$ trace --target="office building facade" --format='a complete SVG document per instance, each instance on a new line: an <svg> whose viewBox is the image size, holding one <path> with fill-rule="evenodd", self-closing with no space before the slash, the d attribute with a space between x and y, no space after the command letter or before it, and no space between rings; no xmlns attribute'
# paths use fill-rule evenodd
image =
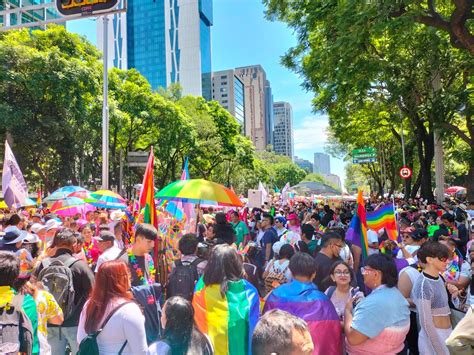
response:
<svg viewBox="0 0 474 355"><path fill-rule="evenodd" d="M6 27L13 26L35 22L56 19L60 16L54 6L47 9L30 10L22 12L20 16L16 14L7 14L0 17L0 27ZM0 0L0 11L9 10L13 10L18 8L22 8L34 5L39 5L52 3L56 0ZM32 28L36 30L36 27Z"/></svg>
<svg viewBox="0 0 474 355"><path fill-rule="evenodd" d="M303 159L296 156L294 158L294 163L300 167L302 169L309 173L313 172L313 163L308 160Z"/></svg>
<svg viewBox="0 0 474 355"><path fill-rule="evenodd" d="M293 125L293 116L292 109L291 105L287 102L275 102L273 105L274 129L273 132L273 148L275 153L279 155L283 155L289 157L293 159L294 148Z"/></svg>
<svg viewBox="0 0 474 355"><path fill-rule="evenodd" d="M217 101L230 113L234 116L241 126L244 133L245 129L245 94L244 85L240 79L235 74L234 70L230 69L230 70L219 71L212 73L212 99Z"/></svg>
<svg viewBox="0 0 474 355"><path fill-rule="evenodd" d="M143 0L133 0L128 2L127 14L110 16L109 27L108 47L115 52L108 55L112 64L123 69L135 68L147 78L153 88L166 87L173 83L180 83L184 95L204 96L207 100L212 98L211 67L211 28L213 19L212 14L212 0L167 0L163 1ZM97 33L99 49L102 49L103 25L102 21L98 21Z"/></svg>
<svg viewBox="0 0 474 355"><path fill-rule="evenodd" d="M265 70L259 65L237 68L235 70L236 75L244 85L245 113L245 135L251 139L257 150L264 151L269 141L267 137L268 129L267 121L270 117L267 112L269 109L269 94L271 94L271 89L267 80Z"/></svg>
<svg viewBox="0 0 474 355"><path fill-rule="evenodd" d="M314 153L314 168L313 172L316 173L324 175L325 174L331 174L330 167L330 157L328 154L324 153Z"/></svg>

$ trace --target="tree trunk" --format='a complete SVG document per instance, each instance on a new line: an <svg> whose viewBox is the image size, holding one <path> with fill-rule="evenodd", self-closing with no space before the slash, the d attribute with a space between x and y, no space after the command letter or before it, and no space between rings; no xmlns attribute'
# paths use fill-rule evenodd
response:
<svg viewBox="0 0 474 355"><path fill-rule="evenodd" d="M469 165L469 169L467 177L466 185L467 191L467 201L471 203L474 203L474 145L471 144L471 148Z"/></svg>
<svg viewBox="0 0 474 355"><path fill-rule="evenodd" d="M422 173L421 170L420 170L414 184L413 185L413 189L412 187L411 194L407 196L410 196L411 198L415 198L420 188L421 182L421 177Z"/></svg>

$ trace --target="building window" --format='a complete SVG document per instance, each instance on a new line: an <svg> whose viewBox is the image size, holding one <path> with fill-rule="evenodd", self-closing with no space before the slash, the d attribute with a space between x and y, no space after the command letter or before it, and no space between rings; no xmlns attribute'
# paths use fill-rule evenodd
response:
<svg viewBox="0 0 474 355"><path fill-rule="evenodd" d="M220 88L220 92L227 92L227 89L225 88Z"/></svg>
<svg viewBox="0 0 474 355"><path fill-rule="evenodd" d="M223 81L225 82L221 82L221 85L227 85L228 84L227 81Z"/></svg>
<svg viewBox="0 0 474 355"><path fill-rule="evenodd" d="M228 97L228 94L222 94L221 97Z"/></svg>
<svg viewBox="0 0 474 355"><path fill-rule="evenodd" d="M223 75L219 78L223 79L227 79L227 75Z"/></svg>
<svg viewBox="0 0 474 355"><path fill-rule="evenodd" d="M228 103L228 100L223 100L220 102L224 103Z"/></svg>

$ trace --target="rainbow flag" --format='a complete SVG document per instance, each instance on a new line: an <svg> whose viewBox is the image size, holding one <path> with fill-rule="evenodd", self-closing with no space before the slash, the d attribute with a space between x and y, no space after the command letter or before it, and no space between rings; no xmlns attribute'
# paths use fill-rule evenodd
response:
<svg viewBox="0 0 474 355"><path fill-rule="evenodd" d="M346 233L346 240L347 240L358 246L362 249L362 257L365 258L368 256L368 247L367 228L366 213L364 200L362 194L362 190L359 190L357 199L356 212L353 217L350 224L348 231Z"/></svg>
<svg viewBox="0 0 474 355"><path fill-rule="evenodd" d="M340 320L333 304L324 293L318 290L316 285L312 282L301 282L294 279L292 282L281 285L272 291L269 295L264 306L264 313L274 309L279 309L290 313L305 320L308 326L314 345L314 350L313 354L342 354L342 338Z"/></svg>
<svg viewBox="0 0 474 355"><path fill-rule="evenodd" d="M158 226L154 196L154 161L153 148L151 148L149 159L147 164L143 181L143 185L140 193L139 202L139 209L143 215L143 222L151 224L157 228Z"/></svg>
<svg viewBox="0 0 474 355"><path fill-rule="evenodd" d="M231 281L228 282L228 289L224 298L221 294L220 289L220 285L216 284L206 286L202 277L196 285L195 292L193 299L193 305L195 313L195 321L198 329L209 337L217 355L239 355L252 354L251 349L251 341L253 332L259 317L259 298L257 290L247 280Z"/></svg>
<svg viewBox="0 0 474 355"><path fill-rule="evenodd" d="M384 228L389 238L394 241L397 241L398 237L397 227L396 222L395 212L393 204L389 203L372 212L368 212L366 217L367 221L367 227L372 230L377 231Z"/></svg>

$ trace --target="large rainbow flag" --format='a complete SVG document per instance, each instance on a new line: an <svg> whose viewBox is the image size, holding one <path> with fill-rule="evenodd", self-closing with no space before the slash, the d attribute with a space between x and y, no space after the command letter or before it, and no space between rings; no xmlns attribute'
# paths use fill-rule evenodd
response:
<svg viewBox="0 0 474 355"><path fill-rule="evenodd" d="M367 221L367 227L372 230L377 231L384 228L388 236L391 240L397 241L398 237L397 227L396 222L395 212L393 204L389 203L372 212L368 212L366 217Z"/></svg>
<svg viewBox="0 0 474 355"><path fill-rule="evenodd" d="M359 190L357 200L356 211L352 219L348 230L346 233L346 240L347 240L358 246L362 249L362 257L365 258L368 256L368 249L367 226L365 205L362 193L362 190Z"/></svg>
<svg viewBox="0 0 474 355"><path fill-rule="evenodd" d="M195 319L198 329L209 337L215 350L215 355L239 355L252 354L251 349L251 342L253 331L259 318L259 298L257 290L247 280L231 281L228 282L228 289L224 298L221 294L219 284L205 286L202 277L196 285L195 292L193 299L193 305L195 313Z"/></svg>
<svg viewBox="0 0 474 355"><path fill-rule="evenodd" d="M325 294L318 290L316 285L312 282L301 282L294 279L292 282L281 285L272 291L269 295L264 306L264 313L274 309L279 309L290 313L305 320L308 326L314 345L314 350L313 354L318 354L325 355L342 353L342 338L340 320L333 304Z"/></svg>
<svg viewBox="0 0 474 355"><path fill-rule="evenodd" d="M154 196L154 160L153 147L151 149L149 157L144 176L142 188L140 193L139 202L139 207L140 211L143 215L143 222L151 224L157 228L158 226Z"/></svg>

